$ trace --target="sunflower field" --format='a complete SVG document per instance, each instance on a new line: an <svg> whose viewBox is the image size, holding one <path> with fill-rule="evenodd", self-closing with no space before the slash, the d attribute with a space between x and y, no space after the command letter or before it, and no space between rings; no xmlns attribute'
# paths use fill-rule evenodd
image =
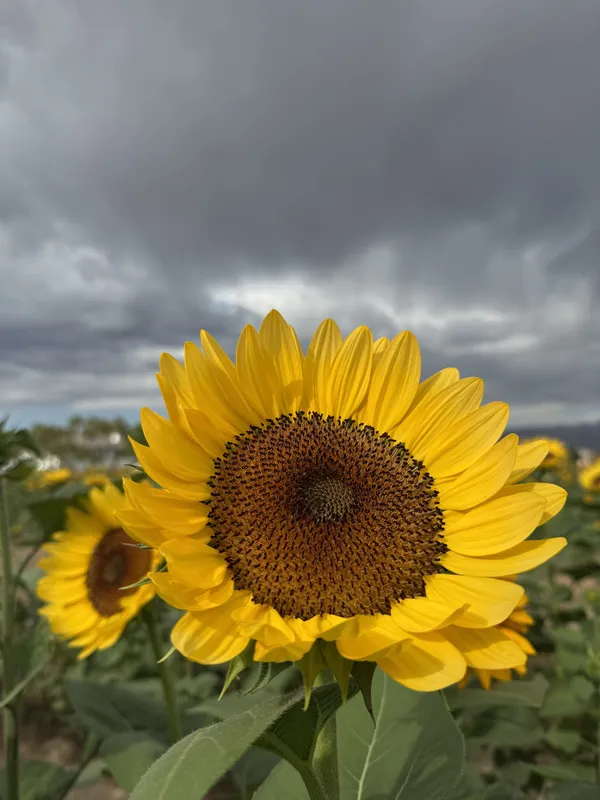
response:
<svg viewBox="0 0 600 800"><path fill-rule="evenodd" d="M233 361L205 330L198 345L186 342L184 363L163 354L158 378L167 416L142 408L140 435L132 442L131 464L122 469L39 468L45 453L30 431L0 425L2 740L0 800L388 800L597 800L600 795L600 459L585 459L558 440L525 440L505 431L510 410L502 401L483 402L483 383L450 367L423 377L418 343L410 332L374 341L369 328L359 327L344 339L332 319L319 326L306 352L282 316L272 311L258 330L245 326Z"/></svg>

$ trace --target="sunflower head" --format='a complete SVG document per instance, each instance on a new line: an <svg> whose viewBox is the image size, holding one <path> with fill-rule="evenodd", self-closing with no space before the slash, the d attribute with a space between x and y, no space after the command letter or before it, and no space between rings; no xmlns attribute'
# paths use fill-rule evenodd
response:
<svg viewBox="0 0 600 800"><path fill-rule="evenodd" d="M583 489L591 493L600 493L600 458L598 458L582 469L579 474L579 482Z"/></svg>
<svg viewBox="0 0 600 800"><path fill-rule="evenodd" d="M68 482L72 477L72 471L68 468L65 467L46 471L41 474L39 482L41 486L56 486Z"/></svg>
<svg viewBox="0 0 600 800"><path fill-rule="evenodd" d="M141 417L147 446L132 442L140 464L161 489L124 480L128 504L117 515L132 538L161 550L168 570L151 576L159 594L170 604L186 612L172 631L172 644L188 658L206 664L223 663L250 647L255 661L306 663L307 654L319 649L330 668L337 661L372 660L396 680L415 690L434 690L461 680L468 666L484 669L513 669L525 664L526 654L500 626L524 596L521 586L500 578L530 569L556 554L566 543L563 538L527 541L528 534L555 515L564 503L566 491L549 483L517 483L539 466L548 448L542 441L521 445L514 433L502 438L509 407L499 401L482 405L483 382L449 367L421 382L419 346L410 331L374 342L369 328L359 327L344 340L332 319L320 324L305 354L293 328L276 312L269 313L258 331L247 325L238 341L235 364L208 332L201 331L201 347L186 343L183 363L163 354L158 377L169 419L144 408Z"/></svg>
<svg viewBox="0 0 600 800"><path fill-rule="evenodd" d="M111 482L111 477L103 472L95 471L91 471L84 474L82 478L83 483L88 486L93 486L102 487Z"/></svg>
<svg viewBox="0 0 600 800"><path fill-rule="evenodd" d="M84 511L74 507L68 508L66 529L54 534L51 542L45 545L45 556L38 564L46 573L37 583L37 595L47 604L39 611L47 618L54 633L82 650L77 657L84 658L96 650L108 648L118 640L126 625L156 593L152 583L133 588L121 588L137 583L156 567L161 556L150 549L140 548L124 531L114 513L124 506L124 496L114 485L109 484L102 490L92 488Z"/></svg>

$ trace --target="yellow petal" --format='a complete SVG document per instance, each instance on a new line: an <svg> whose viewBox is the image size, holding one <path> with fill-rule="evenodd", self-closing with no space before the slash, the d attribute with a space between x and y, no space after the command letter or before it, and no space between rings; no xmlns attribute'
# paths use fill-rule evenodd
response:
<svg viewBox="0 0 600 800"><path fill-rule="evenodd" d="M452 606L462 603L468 604L468 608L454 624L460 627L476 628L493 626L499 624L508 618L524 595L523 587L508 581L491 578L441 574L435 574L426 578L427 596L439 603L445 603Z"/></svg>
<svg viewBox="0 0 600 800"><path fill-rule="evenodd" d="M128 535L133 539L143 544L146 544L152 547L159 547L165 541L173 537L173 533L160 528L154 523L150 522L146 516L141 514L138 509L131 507L120 510L116 515L119 522Z"/></svg>
<svg viewBox="0 0 600 800"><path fill-rule="evenodd" d="M462 555L451 551L444 554L440 559L441 564L450 571L460 574L487 577L500 577L524 572L533 569L551 558L566 546L567 541L563 536L544 540L528 540L510 549L498 554L480 558Z"/></svg>
<svg viewBox="0 0 600 800"><path fill-rule="evenodd" d="M293 631L288 624L274 608L264 605L257 604L249 599L246 605L242 606L232 613L232 617L238 625L240 632L252 638L260 639L265 646L277 646L292 643L296 638Z"/></svg>
<svg viewBox="0 0 600 800"><path fill-rule="evenodd" d="M457 605L446 602L438 602L428 597L410 599L405 599L392 606L391 617L402 629L408 632L427 632L444 627L452 622L455 618L460 617L466 608L464 601Z"/></svg>
<svg viewBox="0 0 600 800"><path fill-rule="evenodd" d="M63 605L67 605L78 601L87 597L87 590L84 582L81 578L77 579L65 580L58 579L53 576L49 575L41 578L38 582L36 588L36 593L39 598L49 603L55 603Z"/></svg>
<svg viewBox="0 0 600 800"><path fill-rule="evenodd" d="M418 405L427 398L446 388L460 379L459 371L455 368L445 368L422 381L418 387L413 401L409 410L411 411Z"/></svg>
<svg viewBox="0 0 600 800"><path fill-rule="evenodd" d="M545 508L545 501L534 492L514 494L510 496L495 498L461 515L454 515L447 521L443 534L445 543L454 552L472 556L486 556L506 550L518 544L528 537L539 524Z"/></svg>
<svg viewBox="0 0 600 800"><path fill-rule="evenodd" d="M179 537L163 543L160 548L161 554L166 558L170 572L174 580L179 581L193 588L207 589L219 585L224 581L227 574L228 567L227 563L218 551L206 544L204 540L199 540L193 537Z"/></svg>
<svg viewBox="0 0 600 800"><path fill-rule="evenodd" d="M336 646L342 656L351 660L370 660L373 655L389 648L410 637L406 632L401 629L389 615L377 615L372 617L358 616L352 619L352 626L347 626L340 637L336 639Z"/></svg>
<svg viewBox="0 0 600 800"><path fill-rule="evenodd" d="M194 439L200 444L211 459L221 456L225 448L227 438L215 425L213 420L205 412L194 409L185 408L182 412L189 430Z"/></svg>
<svg viewBox="0 0 600 800"><path fill-rule="evenodd" d="M501 627L503 634L510 638L526 655L535 655L536 651L529 641L529 640L517 632L507 627Z"/></svg>
<svg viewBox="0 0 600 800"><path fill-rule="evenodd" d="M253 657L255 661L281 663L288 661L298 661L309 651L313 643L311 642L296 641L286 645L265 645L262 641L257 641L256 643Z"/></svg>
<svg viewBox="0 0 600 800"><path fill-rule="evenodd" d="M192 442L185 436L170 422L148 408L143 408L141 412L141 423L147 442L151 449L169 471L179 478L186 481L205 481L209 479L213 471L213 464L212 460L199 444Z"/></svg>
<svg viewBox="0 0 600 800"><path fill-rule="evenodd" d="M538 525L543 525L561 511L567 499L567 491L563 488L554 484L543 482L532 482L513 486L503 489L501 493L505 496L518 491L525 492L530 492L542 497L545 501L545 508L541 519Z"/></svg>
<svg viewBox="0 0 600 800"><path fill-rule="evenodd" d="M236 351L236 362L246 402L262 420L277 417L289 411L285 404L283 386L275 366L273 356L264 344L255 328L246 324L239 338Z"/></svg>
<svg viewBox="0 0 600 800"><path fill-rule="evenodd" d="M170 572L156 572L148 574L158 593L169 605L182 610L193 611L202 611L222 605L232 598L234 590L233 580L229 579L214 587L206 590L191 588L187 585L174 580Z"/></svg>
<svg viewBox="0 0 600 800"><path fill-rule="evenodd" d="M510 484L515 483L526 477L538 468L548 453L548 443L543 440L539 440L522 444L518 446L516 460L512 471L507 482Z"/></svg>
<svg viewBox="0 0 600 800"><path fill-rule="evenodd" d="M346 628L352 627L352 618L346 618L331 614L323 614L311 618L307 620L295 619L289 619L285 620L295 633L297 639L304 642L314 642L318 637L327 641L332 641L338 638Z"/></svg>
<svg viewBox="0 0 600 800"><path fill-rule="evenodd" d="M157 489L145 483L140 483L124 478L123 483L125 493L131 504L159 527L170 530L179 535L189 535L198 533L206 528L208 520L209 507L200 503L179 498L165 490ZM210 537L210 531L205 534Z"/></svg>
<svg viewBox="0 0 600 800"><path fill-rule="evenodd" d="M331 319L327 319L319 325L309 345L304 365L304 391L303 406L321 413L326 413L328 398L327 391L331 366L336 355L342 344L342 338L338 325Z"/></svg>
<svg viewBox="0 0 600 800"><path fill-rule="evenodd" d="M190 427L186 417L184 407L174 389L162 374L157 373L156 377L170 422L177 427L180 432L193 442L200 442L194 435Z"/></svg>
<svg viewBox="0 0 600 800"><path fill-rule="evenodd" d="M246 430L251 424L259 424L262 420L248 405L242 394L238 380L234 380L228 372L208 357L193 342L186 342L184 346L184 357L185 367L193 394L196 408L206 413L219 431L229 439L241 431Z"/></svg>
<svg viewBox="0 0 600 800"><path fill-rule="evenodd" d="M415 691L437 691L461 680L464 676L466 669L466 661L462 655L444 636L437 633L423 634L407 643L403 643L382 656L375 659L377 663L391 678Z"/></svg>
<svg viewBox="0 0 600 800"><path fill-rule="evenodd" d="M435 477L443 477L456 474L468 468L491 449L503 432L509 417L509 408L507 404L499 402L492 402L465 415L446 432L440 436L428 452L427 469Z"/></svg>
<svg viewBox="0 0 600 800"><path fill-rule="evenodd" d="M225 663L241 653L249 643L249 638L239 635L237 627L231 619L229 604L208 611L196 613L186 613L175 625L171 634L171 640L176 649L188 659L206 665Z"/></svg>
<svg viewBox="0 0 600 800"><path fill-rule="evenodd" d="M235 385L239 385L239 377L234 363L225 351L209 332L204 329L200 331L200 340L202 349L208 360L225 372Z"/></svg>
<svg viewBox="0 0 600 800"><path fill-rule="evenodd" d="M500 669L516 667L525 663L526 657L523 651L508 637L496 627L477 629L468 629L451 626L443 630L444 634L455 647L461 652L470 667L485 669Z"/></svg>
<svg viewBox="0 0 600 800"><path fill-rule="evenodd" d="M358 326L346 339L337 353L332 363L328 386L328 406L326 413L343 419L350 418L361 403L366 394L370 382L372 358L372 335L370 329L365 326Z"/></svg>
<svg viewBox="0 0 600 800"><path fill-rule="evenodd" d="M211 493L205 482L192 482L181 479L168 470L150 448L137 442L130 438L129 440L136 456L142 468L153 481L165 488L184 498L198 501L208 499Z"/></svg>
<svg viewBox="0 0 600 800"><path fill-rule="evenodd" d="M265 318L259 330L259 335L265 346L272 356L283 390L285 406L289 413L296 411L300 408L303 392L303 364L304 360L300 344L293 328L287 324L282 315L277 310L272 310Z"/></svg>
<svg viewBox="0 0 600 800"><path fill-rule="evenodd" d="M365 409L361 414L362 421L374 427L380 433L387 432L396 426L405 415L413 400L419 383L421 360L418 342L412 333L406 331L397 335L387 348L374 367Z"/></svg>
<svg viewBox="0 0 600 800"><path fill-rule="evenodd" d="M437 392L428 393L423 399L390 434L397 440L403 442L416 458L423 460L449 427L462 418L466 414L479 406L483 395L484 385L482 379L470 377L460 380Z"/></svg>
<svg viewBox="0 0 600 800"><path fill-rule="evenodd" d="M494 495L504 486L513 468L516 458L518 437L514 434L509 434L496 444L486 453L462 473L455 477L437 480L435 484L441 508L461 511L480 504Z"/></svg>

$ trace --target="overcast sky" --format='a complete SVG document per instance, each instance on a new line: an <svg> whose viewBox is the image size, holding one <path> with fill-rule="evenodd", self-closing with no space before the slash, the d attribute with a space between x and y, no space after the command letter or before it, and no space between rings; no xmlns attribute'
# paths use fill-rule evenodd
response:
<svg viewBox="0 0 600 800"><path fill-rule="evenodd" d="M600 3L596 0L206 0L2 0L0 13L0 410L19 422L64 420L70 413L125 413L133 419L145 403L160 409L154 376L161 351L177 353L205 327L232 352L240 328L277 306L306 342L319 320L332 315L346 332L364 322L379 336L410 328L421 340L426 374L450 364L486 380L486 397L512 403L512 424L600 420Z"/></svg>

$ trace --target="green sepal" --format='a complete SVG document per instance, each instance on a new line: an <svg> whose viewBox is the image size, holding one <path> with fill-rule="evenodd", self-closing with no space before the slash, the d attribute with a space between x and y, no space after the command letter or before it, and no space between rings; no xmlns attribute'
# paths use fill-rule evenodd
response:
<svg viewBox="0 0 600 800"><path fill-rule="evenodd" d="M247 668L252 665L255 646L255 641L251 641L242 653L230 660L226 677L218 699L221 699L233 681Z"/></svg>
<svg viewBox="0 0 600 800"><path fill-rule="evenodd" d="M318 639L309 651L299 660L295 662L302 675L303 679L305 695L304 712L308 709L314 684L317 677L321 671L327 668L327 664L321 649L321 643Z"/></svg>
<svg viewBox="0 0 600 800"><path fill-rule="evenodd" d="M354 662L343 657L339 652L334 642L320 641L321 651L327 666L331 671L340 688L342 700L342 705L347 701L350 676L353 668Z"/></svg>
<svg viewBox="0 0 600 800"><path fill-rule="evenodd" d="M373 721L375 722L372 699L372 684L376 666L375 662L363 661L356 661L353 665L351 674L356 681L361 692L365 706Z"/></svg>
<svg viewBox="0 0 600 800"><path fill-rule="evenodd" d="M249 688L246 688L240 693L245 696L256 693L265 687L278 675L283 671L289 669L291 662L257 662L259 666L258 674L255 681Z"/></svg>

